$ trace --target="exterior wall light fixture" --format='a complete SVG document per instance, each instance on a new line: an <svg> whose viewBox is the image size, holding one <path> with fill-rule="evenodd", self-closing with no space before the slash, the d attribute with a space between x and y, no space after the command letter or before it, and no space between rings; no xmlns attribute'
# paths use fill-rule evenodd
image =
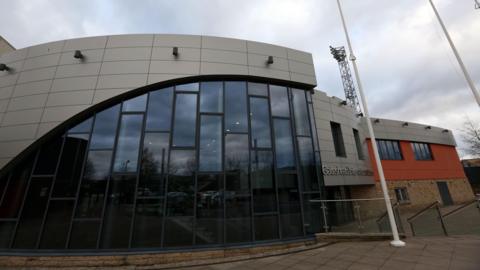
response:
<svg viewBox="0 0 480 270"><path fill-rule="evenodd" d="M339 104L339 105L344 106L348 105L347 104L347 101L343 100L345 101L341 101Z"/></svg>
<svg viewBox="0 0 480 270"><path fill-rule="evenodd" d="M374 123L380 123L380 119L376 119L375 118Z"/></svg>
<svg viewBox="0 0 480 270"><path fill-rule="evenodd" d="M178 49L178 47L173 47L172 54L173 56L174 54L175 58L177 58L179 54Z"/></svg>
<svg viewBox="0 0 480 270"><path fill-rule="evenodd" d="M0 71L10 71L10 66L9 68L6 64L2 63L0 65Z"/></svg>
<svg viewBox="0 0 480 270"><path fill-rule="evenodd" d="M363 113L359 113L355 115L358 117L363 117L364 116Z"/></svg>
<svg viewBox="0 0 480 270"><path fill-rule="evenodd" d="M407 122L405 122L401 125L404 127L408 126L410 124Z"/></svg>
<svg viewBox="0 0 480 270"><path fill-rule="evenodd" d="M446 129L445 129L441 131L443 132L441 133L448 133L450 131Z"/></svg>
<svg viewBox="0 0 480 270"><path fill-rule="evenodd" d="M429 130L433 128L430 126L426 126L425 129L429 129Z"/></svg>
<svg viewBox="0 0 480 270"><path fill-rule="evenodd" d="M76 50L74 53L74 57L75 59L79 59L83 60L84 58L84 56L80 50Z"/></svg>
<svg viewBox="0 0 480 270"><path fill-rule="evenodd" d="M268 56L267 63L266 61L267 65L269 65L274 63L273 56Z"/></svg>

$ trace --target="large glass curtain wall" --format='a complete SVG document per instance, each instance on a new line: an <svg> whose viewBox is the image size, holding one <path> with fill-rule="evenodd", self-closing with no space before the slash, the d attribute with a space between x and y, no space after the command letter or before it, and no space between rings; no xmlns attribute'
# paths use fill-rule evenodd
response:
<svg viewBox="0 0 480 270"><path fill-rule="evenodd" d="M98 112L42 146L33 154L0 179L0 249L14 249L70 250L167 248L213 245L225 245L301 237L321 231L319 208L308 200L320 197L322 188L318 143L316 136L310 92L281 86L239 81L209 81L174 86L145 93Z"/></svg>

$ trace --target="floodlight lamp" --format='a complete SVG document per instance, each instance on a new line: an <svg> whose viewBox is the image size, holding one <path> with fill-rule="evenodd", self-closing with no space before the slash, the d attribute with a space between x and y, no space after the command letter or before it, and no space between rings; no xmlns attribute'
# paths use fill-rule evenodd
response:
<svg viewBox="0 0 480 270"><path fill-rule="evenodd" d="M84 56L80 50L76 50L74 53L74 58L77 59L84 59Z"/></svg>
<svg viewBox="0 0 480 270"><path fill-rule="evenodd" d="M10 70L10 66L9 68L6 64L3 63L0 63L0 71L9 71Z"/></svg>
<svg viewBox="0 0 480 270"><path fill-rule="evenodd" d="M269 65L274 63L273 56L268 56L267 63Z"/></svg>

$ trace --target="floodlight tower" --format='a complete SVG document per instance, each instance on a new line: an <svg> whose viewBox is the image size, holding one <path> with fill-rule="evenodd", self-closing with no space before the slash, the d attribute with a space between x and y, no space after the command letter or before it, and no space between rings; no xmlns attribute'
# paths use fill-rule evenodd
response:
<svg viewBox="0 0 480 270"><path fill-rule="evenodd" d="M347 57L346 51L344 46L334 47L330 46L330 51L334 58L338 63L343 85L345 93L345 97L348 105L354 108L357 114L361 114L362 113L358 98L356 92L354 82L351 73L348 61L346 55Z"/></svg>

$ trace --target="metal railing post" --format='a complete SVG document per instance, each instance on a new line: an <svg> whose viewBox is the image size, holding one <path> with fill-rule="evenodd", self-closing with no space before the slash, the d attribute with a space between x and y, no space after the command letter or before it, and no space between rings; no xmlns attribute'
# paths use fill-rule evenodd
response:
<svg viewBox="0 0 480 270"><path fill-rule="evenodd" d="M325 232L329 233L328 232L328 226L327 219L327 215L326 210L327 212L327 206L326 208L325 202L321 202L321 208L323 213L324 227L323 225Z"/></svg>
<svg viewBox="0 0 480 270"><path fill-rule="evenodd" d="M436 208L441 224L442 228L444 232L445 236L448 236L448 234L445 224L444 220L442 215L438 204L437 203Z"/></svg>
<svg viewBox="0 0 480 270"><path fill-rule="evenodd" d="M360 205L357 203L359 202L353 201L353 206L355 210L358 220L357 221L358 225L358 229L361 234L363 231L363 227L362 220L360 214Z"/></svg>

